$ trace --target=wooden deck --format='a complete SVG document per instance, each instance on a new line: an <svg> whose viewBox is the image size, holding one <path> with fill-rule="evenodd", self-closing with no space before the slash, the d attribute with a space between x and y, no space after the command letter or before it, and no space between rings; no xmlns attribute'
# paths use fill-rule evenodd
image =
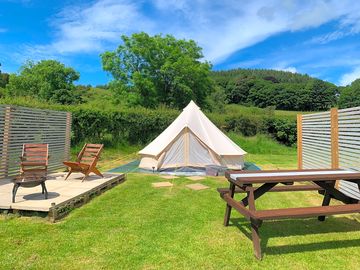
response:
<svg viewBox="0 0 360 270"><path fill-rule="evenodd" d="M41 187L39 186L32 188L22 188L20 187L17 193L15 203L11 202L13 184L10 179L0 180L0 209L2 210L21 213L31 214L31 212L36 213L40 212L48 216L49 220L53 222L63 217L74 208L78 207L87 202L92 198L122 182L125 181L125 174L115 174L105 173L103 178L93 175L89 176L84 182L81 182L82 175L75 173L68 178L68 180L64 181L66 173L55 173L50 175L49 176L46 185L48 192L48 199L46 200L41 192Z"/></svg>

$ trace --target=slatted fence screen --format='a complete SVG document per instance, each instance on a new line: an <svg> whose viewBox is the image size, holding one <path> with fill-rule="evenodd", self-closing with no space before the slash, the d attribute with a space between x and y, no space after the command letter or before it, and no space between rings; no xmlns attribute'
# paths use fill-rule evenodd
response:
<svg viewBox="0 0 360 270"><path fill-rule="evenodd" d="M69 159L70 151L71 113L67 112L37 109L7 105L0 105L0 140L2 141L0 150L1 154L0 173L0 178L4 178L18 174L19 170L20 157L22 150L23 143L49 143L49 170L53 171L64 167L62 161Z"/></svg>
<svg viewBox="0 0 360 270"><path fill-rule="evenodd" d="M344 169L351 169L360 171L360 106L355 108L343 109L339 110L335 108L328 112L324 112L312 114L298 115L298 165L299 169L339 168ZM337 182L337 188L348 195L355 198L360 199L360 192L357 184L347 182L341 180Z"/></svg>
<svg viewBox="0 0 360 270"><path fill-rule="evenodd" d="M306 169L315 168L331 168L331 119L330 112L323 112L325 113L311 114L302 116L302 167Z"/></svg>

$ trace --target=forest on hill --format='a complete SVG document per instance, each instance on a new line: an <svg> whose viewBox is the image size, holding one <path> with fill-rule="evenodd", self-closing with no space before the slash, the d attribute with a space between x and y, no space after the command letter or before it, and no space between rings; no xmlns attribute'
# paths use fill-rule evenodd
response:
<svg viewBox="0 0 360 270"><path fill-rule="evenodd" d="M360 106L360 79L356 80L346 87L339 87L329 82L316 78L310 77L309 75L268 69L236 69L225 71L216 71L212 72L213 79L225 94L227 103L232 104L239 104L264 108L271 106L277 109L287 110L310 111L319 111L326 110L332 107L348 108L349 107Z"/></svg>
<svg viewBox="0 0 360 270"><path fill-rule="evenodd" d="M274 70L254 69L238 69L234 70L213 72L212 75L217 85L225 92L228 103L240 104L259 107L263 108L272 106L277 109L288 110L311 111L317 111L326 110L333 106L337 105L339 93L339 88L334 84L302 74Z"/></svg>

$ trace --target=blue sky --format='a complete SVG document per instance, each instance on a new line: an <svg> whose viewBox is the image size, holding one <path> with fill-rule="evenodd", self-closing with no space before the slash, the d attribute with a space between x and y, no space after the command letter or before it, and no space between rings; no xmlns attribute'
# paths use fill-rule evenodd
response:
<svg viewBox="0 0 360 270"><path fill-rule="evenodd" d="M120 36L142 31L152 34L171 34L178 38L194 39L203 49L205 59L212 62L214 70L238 68L269 68L304 73L341 85L347 85L360 76L360 1L336 0L316 0L312 1L280 0L247 1L243 0L191 0L155 0L151 1L139 0L130 1L126 0L62 1L30 0L0 0L0 56L1 70L5 72L16 72L25 60L56 59L76 69L81 75L79 83L96 85L108 82L111 78L102 70L99 55L106 50L113 50L121 43Z"/></svg>

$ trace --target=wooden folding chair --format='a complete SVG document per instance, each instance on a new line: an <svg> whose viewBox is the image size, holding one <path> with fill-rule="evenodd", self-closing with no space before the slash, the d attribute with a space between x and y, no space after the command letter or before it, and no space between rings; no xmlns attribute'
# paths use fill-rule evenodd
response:
<svg viewBox="0 0 360 270"><path fill-rule="evenodd" d="M90 173L94 173L99 176L104 177L101 173L96 167L98 161L102 150L103 150L103 144L85 144L84 146L78 155L77 160L76 162L72 162L68 161L62 163L65 165L69 168L69 172L66 177L65 180L74 172L80 172L84 174L82 181L86 180L85 179Z"/></svg>

